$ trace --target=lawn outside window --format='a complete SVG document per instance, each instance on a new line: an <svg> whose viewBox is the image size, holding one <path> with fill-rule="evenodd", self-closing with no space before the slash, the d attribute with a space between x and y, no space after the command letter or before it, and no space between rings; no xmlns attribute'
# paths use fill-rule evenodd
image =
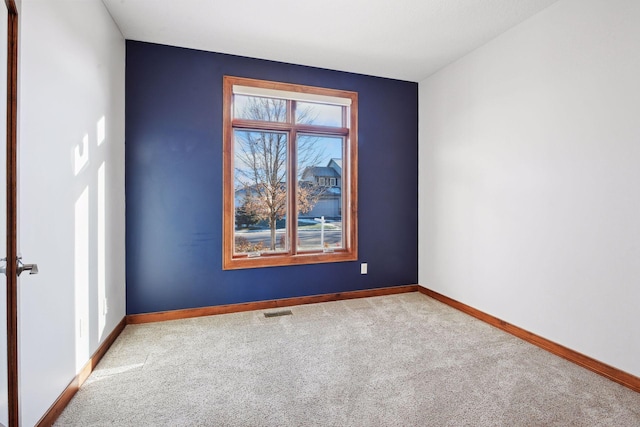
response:
<svg viewBox="0 0 640 427"><path fill-rule="evenodd" d="M223 87L223 210L223 269L235 269L357 260L357 92L225 76Z"/></svg>

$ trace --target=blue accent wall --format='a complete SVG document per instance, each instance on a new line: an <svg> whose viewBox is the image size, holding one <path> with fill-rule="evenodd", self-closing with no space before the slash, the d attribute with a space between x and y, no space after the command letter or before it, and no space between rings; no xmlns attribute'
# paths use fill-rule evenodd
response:
<svg viewBox="0 0 640 427"><path fill-rule="evenodd" d="M367 289L417 283L418 219L418 87L417 83L133 41L127 41L126 78L126 228L127 314L133 314ZM355 91L359 93L359 262L349 262L227 271L222 270L222 86L224 75L238 76ZM360 275L360 262L368 262L369 275Z"/></svg>

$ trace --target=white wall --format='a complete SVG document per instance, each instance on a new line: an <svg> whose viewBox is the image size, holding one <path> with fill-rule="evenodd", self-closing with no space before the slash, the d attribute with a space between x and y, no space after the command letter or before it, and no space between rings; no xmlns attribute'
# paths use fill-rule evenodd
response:
<svg viewBox="0 0 640 427"><path fill-rule="evenodd" d="M21 275L19 287L19 332L21 415L22 426L34 425L51 405L125 314L124 137L124 90L125 42L100 0L23 0L21 18L19 126L20 208L19 218L20 248L26 262L38 263L41 272L38 276Z"/></svg>
<svg viewBox="0 0 640 427"><path fill-rule="evenodd" d="M419 281L424 286L632 374L640 377L640 115L640 2L636 0L562 0L420 83Z"/></svg>

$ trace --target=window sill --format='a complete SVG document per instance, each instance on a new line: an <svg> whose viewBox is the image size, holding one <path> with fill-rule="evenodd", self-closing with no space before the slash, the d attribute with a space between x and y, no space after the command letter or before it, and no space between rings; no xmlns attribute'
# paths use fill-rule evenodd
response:
<svg viewBox="0 0 640 427"><path fill-rule="evenodd" d="M236 257L229 259L223 259L223 270L230 270L271 267L312 264L357 261L358 257L357 252L353 251L344 251L329 253L304 253L293 255L277 255L279 254L269 255L265 254L257 257Z"/></svg>

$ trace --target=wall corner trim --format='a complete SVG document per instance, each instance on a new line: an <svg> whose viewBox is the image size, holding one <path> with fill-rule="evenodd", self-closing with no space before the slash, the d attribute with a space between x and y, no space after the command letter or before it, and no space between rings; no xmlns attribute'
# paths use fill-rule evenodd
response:
<svg viewBox="0 0 640 427"><path fill-rule="evenodd" d="M58 398L36 424L36 427L48 427L52 426L71 400L75 394L86 380L108 350L124 329L126 325L126 317L123 317L113 330L102 343L83 367L80 371L63 391Z"/></svg>
<svg viewBox="0 0 640 427"><path fill-rule="evenodd" d="M419 292L486 323L504 331L560 357L620 384L632 390L640 393L640 378L561 345L525 330L479 310L434 291L422 286L418 286Z"/></svg>

